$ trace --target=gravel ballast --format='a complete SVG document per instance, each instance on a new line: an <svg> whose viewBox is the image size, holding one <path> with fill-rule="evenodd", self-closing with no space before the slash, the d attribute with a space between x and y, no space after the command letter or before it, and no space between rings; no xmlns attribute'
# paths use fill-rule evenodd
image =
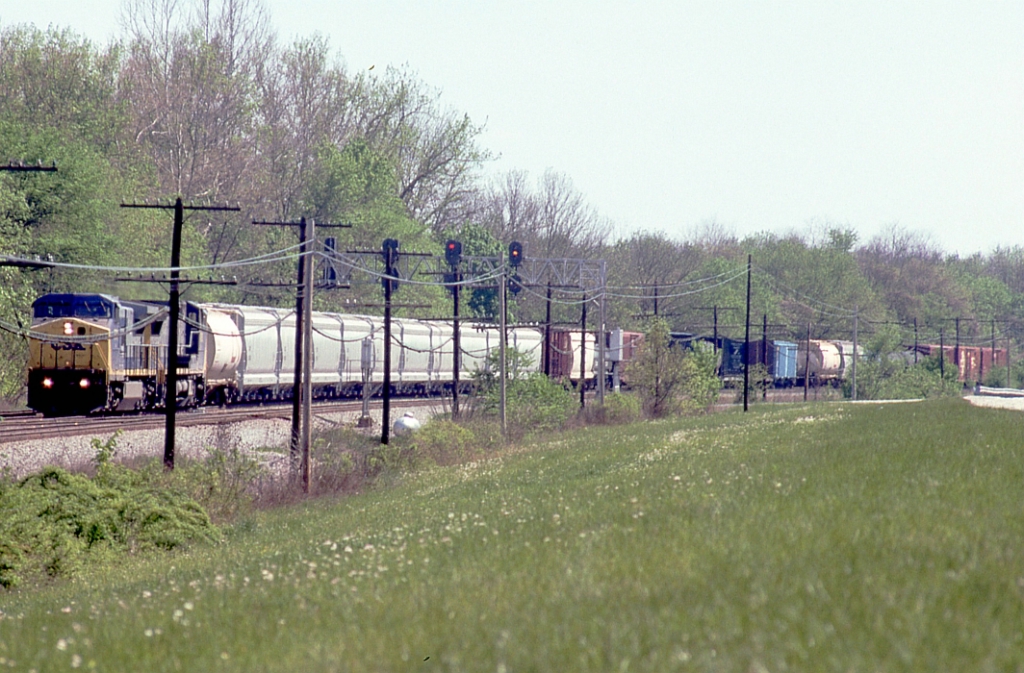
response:
<svg viewBox="0 0 1024 673"><path fill-rule="evenodd" d="M206 456L209 448L234 449L247 452L258 459L271 474L284 474L288 467L287 451L290 441L290 419L250 419L237 422L206 425L179 426L176 430L176 457L199 459ZM96 453L91 440L107 441L111 435L99 436L84 434L0 444L0 470L6 470L16 478L21 478L46 466L56 466L71 470L81 469L90 465ZM129 463L141 459L162 457L164 448L164 429L124 430L117 439L116 460ZM357 411L356 412L318 413L313 418L314 430L319 431L342 425L353 427L361 414ZM423 422L443 410L439 407L421 407L412 410L415 416ZM380 430L381 412L377 409L370 412L376 432ZM392 418L397 418L393 409Z"/></svg>

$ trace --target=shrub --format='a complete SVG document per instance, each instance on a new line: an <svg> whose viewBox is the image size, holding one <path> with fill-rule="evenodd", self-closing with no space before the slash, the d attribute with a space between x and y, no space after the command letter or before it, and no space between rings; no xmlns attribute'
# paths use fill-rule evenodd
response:
<svg viewBox="0 0 1024 673"><path fill-rule="evenodd" d="M717 356L712 347L706 343L698 343L691 349L685 352L683 364L684 370L684 379L682 387L682 394L684 401L684 410L695 412L702 412L707 410L717 401L721 386L721 381L717 375ZM767 372L764 372L763 377L756 380L759 382L767 379ZM751 369L751 377L755 376L755 368Z"/></svg>
<svg viewBox="0 0 1024 673"><path fill-rule="evenodd" d="M962 390L962 384L958 381L956 367L946 365L944 377L941 372L938 358L929 357L914 365L909 366L889 360L876 359L865 362L858 367L857 387L859 399L907 399L930 398L959 395ZM844 392L848 397L851 393L851 382L847 381L844 385Z"/></svg>
<svg viewBox="0 0 1024 673"><path fill-rule="evenodd" d="M430 421L420 430L412 436L416 446L423 456L430 459L439 464L449 464L461 462L471 457L476 441L476 437L473 431L450 420L437 418Z"/></svg>
<svg viewBox="0 0 1024 673"><path fill-rule="evenodd" d="M668 324L662 318L650 321L643 342L635 359L630 363L627 372L632 388L637 391L646 414L653 417L660 417L684 411L704 411L717 399L721 384L715 373L717 362L715 353L709 345L700 343L687 351L671 344Z"/></svg>
<svg viewBox="0 0 1024 673"><path fill-rule="evenodd" d="M258 460L247 453L233 447L228 449L208 448L206 457L202 460L181 460L173 472L165 475L169 488L185 494L197 501L215 521L228 521L250 510L255 498L254 485L259 482L263 470Z"/></svg>
<svg viewBox="0 0 1024 673"><path fill-rule="evenodd" d="M631 394L619 392L606 394L603 404L595 404L587 407L587 421L597 423L613 425L632 423L638 421L642 416L642 406L638 397Z"/></svg>
<svg viewBox="0 0 1024 673"><path fill-rule="evenodd" d="M392 477L402 472L414 470L422 465L422 456L410 437L392 437L389 444L379 444L369 451L365 458L366 472L367 476L376 477Z"/></svg>
<svg viewBox="0 0 1024 673"><path fill-rule="evenodd" d="M97 455L98 472L95 478L70 473L59 468L49 467L16 483L4 483L0 488L0 586L11 587L32 575L71 576L87 561L110 559L119 554L148 548L173 549L195 541L212 541L220 535L203 509L194 499L179 491L162 488L145 475L110 463L115 440L111 438Z"/></svg>
<svg viewBox="0 0 1024 673"><path fill-rule="evenodd" d="M506 418L508 422L508 434L511 439L520 439L534 432L542 432L563 427L576 413L577 407L573 394L563 385L538 372L527 372L532 362L529 356L512 347L506 350L507 367L506 396ZM477 372L474 376L478 392L478 402L484 414L493 416L500 413L500 380L498 374L500 362L498 353L493 351L487 357L485 369Z"/></svg>

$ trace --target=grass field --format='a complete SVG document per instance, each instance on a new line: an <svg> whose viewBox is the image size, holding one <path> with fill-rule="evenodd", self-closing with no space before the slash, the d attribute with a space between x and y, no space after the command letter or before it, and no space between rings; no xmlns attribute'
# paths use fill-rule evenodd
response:
<svg viewBox="0 0 1024 673"><path fill-rule="evenodd" d="M576 431L493 460L416 474L385 490L257 515L227 531L225 543L167 557L138 559L53 586L0 594L0 670L209 671L1024 671L1024 419L1017 413L972 408L957 399L925 403L754 408L751 412Z"/></svg>

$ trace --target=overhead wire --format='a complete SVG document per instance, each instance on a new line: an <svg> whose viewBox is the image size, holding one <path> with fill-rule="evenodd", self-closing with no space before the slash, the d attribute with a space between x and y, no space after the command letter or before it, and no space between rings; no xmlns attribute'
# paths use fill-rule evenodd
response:
<svg viewBox="0 0 1024 673"><path fill-rule="evenodd" d="M198 271L209 271L223 269L237 268L272 262L297 259L302 256L314 254L313 252L299 253L291 253L291 251L298 249L300 245L295 245L251 258L213 264L190 266L166 267L127 267L79 264L51 261L46 261L9 255L1 255L0 259L10 262L16 262L31 265L41 265L45 267L115 273L164 273Z"/></svg>
<svg viewBox="0 0 1024 673"><path fill-rule="evenodd" d="M858 312L841 306L837 306L805 294L786 285L772 275L765 269L754 266L757 270L767 281L771 285L779 290L783 290L800 297L812 303L832 309L834 312L826 312L797 300L789 299L809 309L821 312L826 315L830 315L836 317L853 317ZM780 291L780 294L786 294Z"/></svg>
<svg viewBox="0 0 1024 673"><path fill-rule="evenodd" d="M623 286L607 285L605 289L618 291L641 290L656 289L660 291L662 289L669 289L675 287L681 287L703 283L712 281L735 272L732 270L727 270L714 275L699 279L677 281L672 283L661 283L633 286ZM742 271L745 272L745 265ZM659 298L663 297L659 293ZM645 295L649 298L651 296Z"/></svg>
<svg viewBox="0 0 1024 673"><path fill-rule="evenodd" d="M736 271L731 276L713 284L699 288L694 290L663 295L659 294L657 298L660 300L689 296L705 292L727 284L743 276L747 273L746 268ZM605 291L604 296L613 298L649 300L655 298L650 295L634 295L606 292Z"/></svg>

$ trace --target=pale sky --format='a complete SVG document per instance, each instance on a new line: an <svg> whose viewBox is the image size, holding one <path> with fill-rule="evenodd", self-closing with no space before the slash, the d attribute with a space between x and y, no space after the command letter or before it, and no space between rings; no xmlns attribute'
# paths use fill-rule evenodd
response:
<svg viewBox="0 0 1024 673"><path fill-rule="evenodd" d="M701 223L714 220L740 236L757 231L806 232L810 222L829 222L855 229L863 242L892 222L925 235L947 252L988 252L998 245L1024 245L1024 1L756 1L456 0L264 0L281 41L321 32L352 71L404 64L442 93L442 101L486 126L481 145L501 156L485 169L495 174L519 168L538 178L548 167L568 175L590 204L615 223L618 234L646 228L684 239ZM0 0L0 26L23 22L68 27L101 43L119 34L120 0Z"/></svg>

